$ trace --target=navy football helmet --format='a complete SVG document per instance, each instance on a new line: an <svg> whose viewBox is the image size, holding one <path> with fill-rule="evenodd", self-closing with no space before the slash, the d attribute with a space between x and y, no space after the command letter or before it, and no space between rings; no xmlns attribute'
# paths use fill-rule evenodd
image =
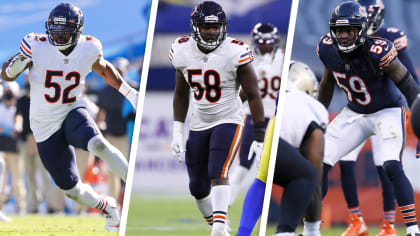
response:
<svg viewBox="0 0 420 236"><path fill-rule="evenodd" d="M269 23L257 23L254 27L252 32L251 34L255 48L257 53L262 54L268 53L274 51L275 49L279 47L279 36L277 27Z"/></svg>
<svg viewBox="0 0 420 236"><path fill-rule="evenodd" d="M50 13L47 21L45 25L49 41L52 44L62 51L66 49L76 45L79 39L83 29L84 19L81 9L70 3L59 3Z"/></svg>
<svg viewBox="0 0 420 236"><path fill-rule="evenodd" d="M332 38L334 45L336 45L339 50L345 53L351 52L358 47L366 42L367 38L367 14L364 7L360 6L357 2L351 1L347 1L338 5L334 10L332 14L329 22L331 38ZM336 34L337 27L341 29L345 29L357 28L357 33L353 39L347 38L338 38ZM354 41L351 45L347 45L343 43L350 40Z"/></svg>
<svg viewBox="0 0 420 236"><path fill-rule="evenodd" d="M382 0L357 0L357 1L360 5L366 9L368 16L368 27L367 34L370 35L374 34L383 26L384 20L385 8L383 3Z"/></svg>
<svg viewBox="0 0 420 236"><path fill-rule="evenodd" d="M194 40L203 48L210 51L215 49L223 42L226 37L226 26L227 22L225 13L220 5L214 2L210 1L206 1L196 6L195 6L191 14L191 27ZM207 27L212 26L220 27L220 31L216 33L206 32L200 32L200 27Z"/></svg>

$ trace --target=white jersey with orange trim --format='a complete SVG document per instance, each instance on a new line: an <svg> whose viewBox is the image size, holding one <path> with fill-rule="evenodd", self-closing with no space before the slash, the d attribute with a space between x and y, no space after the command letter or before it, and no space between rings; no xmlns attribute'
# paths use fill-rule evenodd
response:
<svg viewBox="0 0 420 236"><path fill-rule="evenodd" d="M47 35L43 34L30 33L24 37L20 45L20 51L26 56L30 58L33 64L29 71L30 93L30 124L35 138L38 143L46 140L60 128L68 113L72 110L78 107L87 107L83 99L82 99L85 82L85 77L90 73L92 66L102 55L102 46L99 40L91 36L82 35L76 46L71 53L67 56L62 53L48 41Z"/></svg>
<svg viewBox="0 0 420 236"><path fill-rule="evenodd" d="M278 48L278 49L271 53L267 53L262 55L256 54L253 62L252 63L258 79L258 83L259 87L264 110L265 117L268 118L272 116L275 113L276 105L275 101L277 92L280 88L282 68L283 67L284 53L282 49ZM244 103L244 109L246 114L251 114L248 103Z"/></svg>
<svg viewBox="0 0 420 236"><path fill-rule="evenodd" d="M281 111L282 116L282 120L280 130L280 137L284 139L294 147L299 148L306 133L311 123L314 122L319 126L325 129L329 121L329 116L328 112L324 106L318 101L307 94L301 91L297 90L291 90L286 92L285 101L283 111Z"/></svg>
<svg viewBox="0 0 420 236"><path fill-rule="evenodd" d="M176 69L183 73L185 80L189 84L193 102L192 107L192 116L190 129L197 131L208 129L217 125L225 123L231 123L243 125L243 117L242 104L239 95L240 84L236 77L237 68L252 61L254 56L249 46L243 42L233 38L227 37L220 46L213 51L207 54L200 51L196 42L189 36L183 36L175 40L169 53L169 58Z"/></svg>

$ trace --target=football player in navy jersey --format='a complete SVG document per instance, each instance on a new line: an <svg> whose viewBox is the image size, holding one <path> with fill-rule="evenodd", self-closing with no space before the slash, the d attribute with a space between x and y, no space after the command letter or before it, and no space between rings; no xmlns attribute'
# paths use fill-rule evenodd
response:
<svg viewBox="0 0 420 236"><path fill-rule="evenodd" d="M407 52L407 37L405 33L394 27L383 27L384 21L384 3L380 0L356 0L360 5L366 9L368 16L368 24L367 35L374 37L381 37L392 41L398 53L398 58L411 74L416 82L419 83L413 64ZM355 162L364 144L363 142L361 145L341 159L339 163L340 167L341 179L342 187L349 211L349 227L343 235L361 235L368 232L367 226L363 220L358 199L355 172ZM378 236L391 236L396 235L396 231L394 227L395 217L395 200L392 185L385 173L381 162L377 147L377 140L376 136L371 136L372 149L374 162L381 182L383 198L383 222Z"/></svg>
<svg viewBox="0 0 420 236"><path fill-rule="evenodd" d="M330 33L322 37L317 48L318 54L325 67L323 76L319 89L319 101L328 107L332 98L335 83L346 92L348 102L346 106L334 120L328 126L325 138L325 146L323 186L324 197L328 187L328 173L335 163L358 146L372 135L376 135L378 142L377 148L381 164L394 189L395 196L406 225L408 235L420 235L416 218L413 190L409 181L403 171L400 160L404 144L405 130L405 111L402 93L410 107L416 97L420 93L420 89L410 73L397 57L398 53L393 43L387 39L367 36L368 24L366 9L355 1L347 1L338 5L333 12L330 19Z"/></svg>

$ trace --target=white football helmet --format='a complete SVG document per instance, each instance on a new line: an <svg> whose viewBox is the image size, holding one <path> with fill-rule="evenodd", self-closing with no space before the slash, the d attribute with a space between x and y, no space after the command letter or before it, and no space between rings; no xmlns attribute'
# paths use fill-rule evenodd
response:
<svg viewBox="0 0 420 236"><path fill-rule="evenodd" d="M318 88L319 84L317 79L315 75L309 67L305 64L301 62L297 61L291 61L289 68L289 72L288 76L290 87L293 87L297 89L305 92L311 96L315 98L317 98L318 92Z"/></svg>

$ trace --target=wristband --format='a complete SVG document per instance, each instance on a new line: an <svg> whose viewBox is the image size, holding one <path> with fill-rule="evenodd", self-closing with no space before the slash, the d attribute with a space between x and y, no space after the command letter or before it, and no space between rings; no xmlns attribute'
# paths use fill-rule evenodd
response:
<svg viewBox="0 0 420 236"><path fill-rule="evenodd" d="M184 122L178 121L173 121L173 136L180 134L181 135L183 134L184 126Z"/></svg>
<svg viewBox="0 0 420 236"><path fill-rule="evenodd" d="M254 123L254 135L253 139L258 142L262 142L264 141L265 131L265 122L261 121Z"/></svg>
<svg viewBox="0 0 420 236"><path fill-rule="evenodd" d="M134 92L131 90L134 90L127 82L123 81L122 82L118 91L125 97L126 97L132 92Z"/></svg>

